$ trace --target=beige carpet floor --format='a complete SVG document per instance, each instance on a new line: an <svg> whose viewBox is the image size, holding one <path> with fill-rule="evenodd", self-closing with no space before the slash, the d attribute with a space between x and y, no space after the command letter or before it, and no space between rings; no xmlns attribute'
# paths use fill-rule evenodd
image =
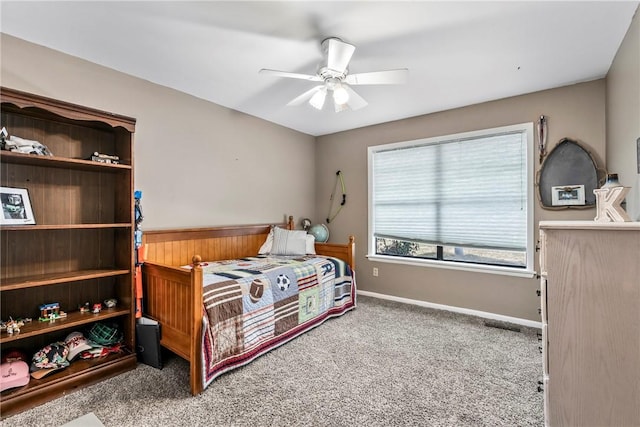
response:
<svg viewBox="0 0 640 427"><path fill-rule="evenodd" d="M360 296L355 310L338 319L333 319L289 343L257 359L248 366L226 374L216 380L200 395L193 397L189 394L188 365L179 357L167 356L162 371L142 364L132 371L68 395L4 420L1 425L8 427L59 426L91 412L106 426L437 426L509 426L543 426L542 394L537 391L537 382L541 374L541 361L535 329L523 328L518 332L485 326L483 319Z"/></svg>

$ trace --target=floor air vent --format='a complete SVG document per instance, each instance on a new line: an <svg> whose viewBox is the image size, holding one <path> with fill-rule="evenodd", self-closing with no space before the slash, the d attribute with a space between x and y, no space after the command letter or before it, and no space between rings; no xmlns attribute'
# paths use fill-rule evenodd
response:
<svg viewBox="0 0 640 427"><path fill-rule="evenodd" d="M485 320L484 323L485 326L490 327L507 330L515 332L521 332L521 330L519 326L511 323L493 320Z"/></svg>

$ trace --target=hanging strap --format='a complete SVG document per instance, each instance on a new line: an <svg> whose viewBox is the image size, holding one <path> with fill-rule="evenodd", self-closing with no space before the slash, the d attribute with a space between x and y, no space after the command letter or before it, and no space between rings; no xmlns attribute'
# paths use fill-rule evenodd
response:
<svg viewBox="0 0 640 427"><path fill-rule="evenodd" d="M336 172L336 182L333 190L330 197L330 204L328 216L326 220L328 224L329 223L334 220L343 207L346 203L346 193L344 181L343 177L340 170ZM332 215L334 197L336 188L338 187L338 181L341 185L342 196L342 200L339 207L337 208L336 212Z"/></svg>
<svg viewBox="0 0 640 427"><path fill-rule="evenodd" d="M548 130L547 129L547 118L543 115L541 115L538 121L537 126L538 139L539 159L540 164L546 155L546 150Z"/></svg>

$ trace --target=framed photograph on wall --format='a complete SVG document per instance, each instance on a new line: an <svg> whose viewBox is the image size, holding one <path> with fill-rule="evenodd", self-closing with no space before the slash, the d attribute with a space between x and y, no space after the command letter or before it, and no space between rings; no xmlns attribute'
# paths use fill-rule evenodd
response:
<svg viewBox="0 0 640 427"><path fill-rule="evenodd" d="M567 185L565 186L555 186L551 187L552 193L552 206L581 205L585 204L585 185Z"/></svg>
<svg viewBox="0 0 640 427"><path fill-rule="evenodd" d="M35 220L32 209L27 189L7 187L0 187L0 200L2 208L2 214L0 217L0 224L5 225L12 225L35 224Z"/></svg>

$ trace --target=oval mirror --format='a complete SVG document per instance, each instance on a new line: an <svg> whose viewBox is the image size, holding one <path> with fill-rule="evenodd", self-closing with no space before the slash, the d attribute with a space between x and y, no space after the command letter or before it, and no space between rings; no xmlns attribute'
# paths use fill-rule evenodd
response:
<svg viewBox="0 0 640 427"><path fill-rule="evenodd" d="M539 199L543 208L554 209L579 208L586 208L595 206L595 196L592 191L599 187L597 167L591 154L578 143L565 137L552 150L544 161L539 173L538 186Z"/></svg>

